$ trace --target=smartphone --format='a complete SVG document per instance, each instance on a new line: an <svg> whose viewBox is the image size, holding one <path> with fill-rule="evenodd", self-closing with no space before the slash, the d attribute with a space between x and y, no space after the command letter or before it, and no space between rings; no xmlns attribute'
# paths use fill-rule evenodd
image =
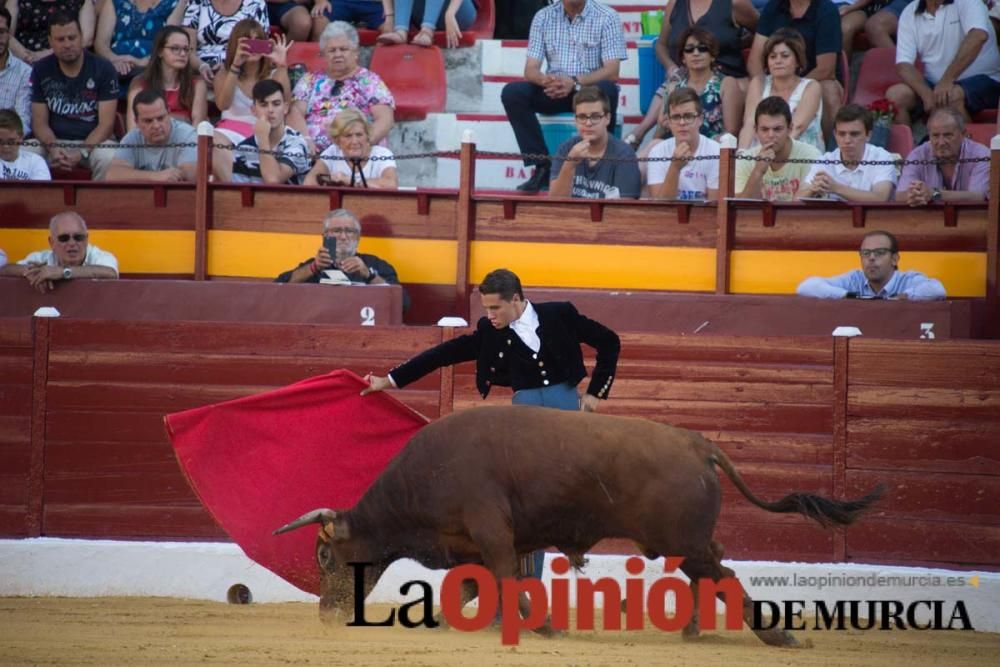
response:
<svg viewBox="0 0 1000 667"><path fill-rule="evenodd" d="M247 39L246 43L249 53L254 54L270 54L273 49L273 43L267 39Z"/></svg>
<svg viewBox="0 0 1000 667"><path fill-rule="evenodd" d="M327 237L329 236L323 238L323 245L326 249L330 256L332 261L336 262L336 253L337 239L334 237Z"/></svg>

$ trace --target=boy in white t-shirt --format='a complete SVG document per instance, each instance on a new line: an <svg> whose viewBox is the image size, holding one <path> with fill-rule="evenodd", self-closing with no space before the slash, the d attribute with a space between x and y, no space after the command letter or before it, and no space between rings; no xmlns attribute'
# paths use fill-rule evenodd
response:
<svg viewBox="0 0 1000 667"><path fill-rule="evenodd" d="M836 164L815 164L806 177L805 182L796 195L796 199L807 198L830 198L851 201L888 201L892 196L898 178L894 161L896 157L884 149L868 143L873 123L871 113L861 105L851 103L840 108L835 115L835 137L838 148L821 156L819 161L836 161ZM879 162L882 164L859 164L862 162Z"/></svg>
<svg viewBox="0 0 1000 667"><path fill-rule="evenodd" d="M700 96L692 88L682 87L674 90L667 99L665 109L672 137L656 145L649 153L650 158L673 158L669 161L650 161L647 168L647 182L650 194L654 198L693 200L713 200L718 198L720 143L699 134L703 112Z"/></svg>
<svg viewBox="0 0 1000 667"><path fill-rule="evenodd" d="M24 138L23 125L20 117L15 111L8 109L0 110L0 180L51 180L50 172L45 160L40 155L20 149Z"/></svg>

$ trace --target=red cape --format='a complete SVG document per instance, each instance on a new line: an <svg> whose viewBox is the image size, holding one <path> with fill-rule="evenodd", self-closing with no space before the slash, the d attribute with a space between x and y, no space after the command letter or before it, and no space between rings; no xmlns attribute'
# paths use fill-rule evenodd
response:
<svg viewBox="0 0 1000 667"><path fill-rule="evenodd" d="M353 506L386 466L418 430L430 421L388 394L380 393L361 398L360 392L368 383L350 371L340 370L265 393L167 415L164 420L180 466L197 496L213 517L250 558L306 592L319 594L319 578L315 555L316 532L305 528L275 537L271 532L316 507L345 508Z"/></svg>

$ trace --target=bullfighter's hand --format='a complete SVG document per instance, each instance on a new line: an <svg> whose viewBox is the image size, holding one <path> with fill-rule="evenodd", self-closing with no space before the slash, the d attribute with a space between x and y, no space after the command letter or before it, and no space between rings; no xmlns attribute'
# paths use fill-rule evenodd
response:
<svg viewBox="0 0 1000 667"><path fill-rule="evenodd" d="M320 270L325 270L331 268L334 263L328 251L325 247L321 246L316 254L315 259L317 265Z"/></svg>
<svg viewBox="0 0 1000 667"><path fill-rule="evenodd" d="M369 386L362 390L361 395L364 396L374 392L382 391L392 387L391 383L387 377L373 375L372 373L365 376L365 380L369 383Z"/></svg>
<svg viewBox="0 0 1000 667"><path fill-rule="evenodd" d="M580 409L584 412L596 412L599 405L600 401L596 396L588 393L584 393L581 398L580 403Z"/></svg>

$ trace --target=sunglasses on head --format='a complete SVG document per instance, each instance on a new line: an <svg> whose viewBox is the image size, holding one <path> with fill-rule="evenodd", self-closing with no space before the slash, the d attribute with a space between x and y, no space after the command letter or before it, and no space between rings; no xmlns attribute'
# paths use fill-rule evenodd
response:
<svg viewBox="0 0 1000 667"><path fill-rule="evenodd" d="M686 54L691 54L696 52L701 53L710 53L710 48L703 44L698 44L696 45L689 45L684 47L683 52Z"/></svg>
<svg viewBox="0 0 1000 667"><path fill-rule="evenodd" d="M67 243L71 239L77 242L84 242L87 238L87 233L80 233L70 234L61 234L56 237L59 242L63 243Z"/></svg>

